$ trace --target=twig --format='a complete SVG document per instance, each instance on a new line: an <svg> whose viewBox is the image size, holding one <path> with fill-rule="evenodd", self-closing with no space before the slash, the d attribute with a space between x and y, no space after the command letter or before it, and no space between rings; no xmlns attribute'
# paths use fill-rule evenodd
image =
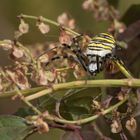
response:
<svg viewBox="0 0 140 140"><path fill-rule="evenodd" d="M114 105L103 111L99 114L97 114L93 116L86 118L72 121L59 118L55 116L49 115L49 113L46 117L46 120L49 120L64 124L75 124L79 125L83 124L88 123L95 120L101 116L101 115L105 115L109 113L120 106L127 101L129 97L127 97L125 98L121 101ZM35 118L39 116L33 116Z"/></svg>
<svg viewBox="0 0 140 140"><path fill-rule="evenodd" d="M75 81L71 82L63 83L52 85L52 88L45 89L36 93L37 94L30 95L26 97L27 100L30 101L28 100L33 100L48 94L54 93L55 91L60 90L79 88L86 87L84 88L89 87L87 88L96 87L118 87L122 86L135 87L140 87L140 79L121 79L117 80L119 79L111 80L112 79L108 80L89 80L85 82L84 80L82 81Z"/></svg>
<svg viewBox="0 0 140 140"><path fill-rule="evenodd" d="M37 92L42 90L46 88L46 87L43 86L41 87L32 88L24 90L20 90L20 91L22 94L23 95L30 95ZM6 98L11 97L15 95L16 95L16 91L14 89L13 91L1 92L0 93L0 98Z"/></svg>
<svg viewBox="0 0 140 140"><path fill-rule="evenodd" d="M83 81L85 80L78 81L74 81L65 83L61 83L53 85L52 84L52 88L49 88L45 89L47 88L43 86L41 87L32 88L25 90L21 90L22 95L30 95L26 97L26 99L31 100L35 99L48 94L54 93L54 91L65 89L69 89L84 88L101 87L118 87L122 86L135 87L140 87L140 79L112 79L114 80L110 79L105 79L107 80L87 80L87 82ZM4 92L0 94L0 98L7 98L12 96L16 94L16 91L13 91L9 92ZM36 92L37 92L36 94L32 94ZM52 89L53 87L53 91Z"/></svg>
<svg viewBox="0 0 140 140"><path fill-rule="evenodd" d="M19 17L32 19L36 20L40 20L38 19L40 18L42 22L45 22L53 25L59 27L60 27L62 26L58 23L50 19L42 17L38 17L29 15L21 14L21 15L17 17ZM64 29L70 33L77 36L80 35L80 34L68 28L63 26Z"/></svg>

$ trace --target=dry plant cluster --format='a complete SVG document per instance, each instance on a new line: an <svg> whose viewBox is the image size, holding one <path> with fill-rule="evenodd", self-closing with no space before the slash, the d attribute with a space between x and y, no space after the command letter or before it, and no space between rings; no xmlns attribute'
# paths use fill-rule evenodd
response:
<svg viewBox="0 0 140 140"><path fill-rule="evenodd" d="M14 40L4 40L0 41L0 47L6 51L8 51L9 57L12 61L11 66L0 67L0 98L10 98L13 100L20 99L29 107L30 113L24 116L27 123L33 126L33 128L29 134L37 131L41 133L48 132L50 128L58 128L75 133L75 138L82 140L84 137L81 132L82 127L88 124L92 126L93 132L97 134L97 137L101 139L110 140L109 136L105 136L96 122L101 118L110 126L110 132L117 134L123 139L127 140L126 128L130 136L135 138L137 127L137 122L135 118L138 115L135 113L139 100L139 96L140 90L137 88L140 87L140 80L133 77L128 70L128 69L110 61L106 64L102 75L106 74L108 75L121 73L127 78L123 79L108 79L107 76L100 80L95 77L90 77L91 80L88 80L89 77L82 67L75 61L76 55L69 49L64 47L63 44L66 44L70 46L74 46L73 38L80 35L78 32L75 19L71 16L64 12L57 18L57 22L51 20L47 18L27 15L22 14L18 16L20 23L18 29L15 33ZM95 19L98 21L106 20L110 22L110 27L106 30L115 36L117 44L121 46L123 50L128 48L128 43L123 41L122 36L133 27L127 28L124 23L120 21L119 12L105 0L85 0L82 5L82 6L85 11L89 11L93 13ZM104 91L108 87L119 87L119 91L115 95L111 94L111 95L100 93L95 96L90 98L88 106L88 111L85 117L77 116L76 119L67 119L66 113L71 113L68 108L63 107L64 103L63 104L64 99L69 99L74 94L81 93L86 89L93 88L98 88L107 93L108 90ZM35 25L43 35L47 35L51 30L50 25L53 25L57 27L60 33L58 37L58 42L48 42L44 44L30 45L25 45L21 43L20 39L23 35L28 33L30 27L27 20L35 20ZM40 109L38 103L32 103L33 100L38 100L43 97L47 98L54 95L63 90L65 91L60 100L55 102L55 105L51 112L47 107ZM90 35L84 34L79 42L79 46L84 51L91 37ZM55 56L56 60L53 60ZM103 99L102 96L106 96ZM126 109L120 109L121 107ZM81 110L80 114L82 114Z"/></svg>

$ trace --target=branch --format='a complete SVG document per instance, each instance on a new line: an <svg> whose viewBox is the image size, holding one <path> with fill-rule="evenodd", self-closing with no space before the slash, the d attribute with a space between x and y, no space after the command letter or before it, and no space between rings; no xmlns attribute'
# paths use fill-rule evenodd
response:
<svg viewBox="0 0 140 140"><path fill-rule="evenodd" d="M64 124L74 124L79 125L88 123L95 120L101 116L101 115L105 115L116 109L128 100L129 97L128 96L121 101L114 105L103 111L99 114L94 115L90 117L82 119L72 121L59 118L55 116L49 115L49 114L44 118L47 120L49 120ZM39 117L37 116L33 116L33 118Z"/></svg>
<svg viewBox="0 0 140 140"><path fill-rule="evenodd" d="M38 92L45 89L47 87L42 86L40 87L32 88L24 90L20 90L20 91L22 94L23 95L30 95L34 93ZM0 98L6 98L11 97L15 95L16 95L16 90L12 90L14 91L0 92Z"/></svg>
<svg viewBox="0 0 140 140"><path fill-rule="evenodd" d="M50 121L53 121L65 124L75 124L79 125L83 124L88 123L95 120L101 116L101 115L105 115L110 112L117 108L127 101L129 97L128 95L127 97L126 97L122 100L116 104L112 106L105 110L104 110L98 114L95 115L87 118L76 120L72 121L59 118L55 116L53 116L49 114L48 113L45 117L44 115L43 118ZM42 113L34 106L24 97L18 88L19 87L15 87L16 92L24 103L28 106L36 113L37 113L37 117L42 115ZM36 116L34 117L33 115L33 118L36 118Z"/></svg>
<svg viewBox="0 0 140 140"><path fill-rule="evenodd" d="M42 87L32 88L25 90L21 90L22 95L30 95L25 98L28 100L32 100L48 94L54 93L54 91L56 91L66 89L84 88L101 87L118 87L122 86L135 87L140 87L140 79L112 79L114 80L110 79L106 79L108 80L89 80L85 81L85 80L78 81L74 81L65 83L61 83L52 85L52 86L53 87L45 89L47 88L43 86ZM16 95L16 91L12 91L10 92L5 92L4 94L4 92L0 94L0 98L4 98L13 97L11 96ZM33 94L34 93L36 94Z"/></svg>
<svg viewBox="0 0 140 140"><path fill-rule="evenodd" d="M45 22L53 25L57 27L61 27L62 26L58 23L50 19L42 17L43 16L40 17L28 15L22 14L19 16L18 17L24 18L37 20L41 19L42 22ZM74 31L69 28L63 26L64 29L70 33L74 35L79 36L80 34Z"/></svg>

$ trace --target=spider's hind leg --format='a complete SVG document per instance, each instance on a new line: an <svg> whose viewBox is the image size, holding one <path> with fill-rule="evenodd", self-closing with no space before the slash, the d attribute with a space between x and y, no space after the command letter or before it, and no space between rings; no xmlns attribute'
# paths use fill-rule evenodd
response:
<svg viewBox="0 0 140 140"><path fill-rule="evenodd" d="M113 61L120 71L128 78L133 78L132 74L131 73L124 64L122 60L116 56L114 55L112 55L112 57L111 55L109 59Z"/></svg>

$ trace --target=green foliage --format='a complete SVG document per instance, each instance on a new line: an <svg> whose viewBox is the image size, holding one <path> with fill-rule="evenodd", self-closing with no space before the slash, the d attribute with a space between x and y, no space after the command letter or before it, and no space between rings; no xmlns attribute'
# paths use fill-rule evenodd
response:
<svg viewBox="0 0 140 140"><path fill-rule="evenodd" d="M1 117L0 115L0 139L3 140L22 140L26 137L33 132L33 126L28 124L27 123L25 119L15 116L6 116L2 115Z"/></svg>

